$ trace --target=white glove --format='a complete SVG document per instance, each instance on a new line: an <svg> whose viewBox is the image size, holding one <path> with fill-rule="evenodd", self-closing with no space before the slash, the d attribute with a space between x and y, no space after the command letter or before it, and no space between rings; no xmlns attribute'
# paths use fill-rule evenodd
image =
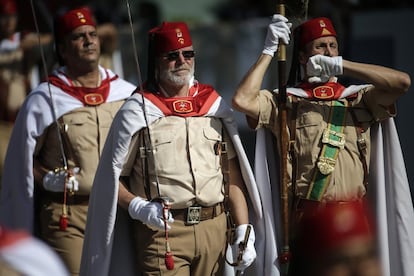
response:
<svg viewBox="0 0 414 276"><path fill-rule="evenodd" d="M76 178L76 175L79 173L80 169L79 167L75 167L71 169L70 170L70 175L67 181L67 189L75 191L78 191L79 189L79 183Z"/></svg>
<svg viewBox="0 0 414 276"><path fill-rule="evenodd" d="M342 60L341 56L332 57L321 55L315 55L310 57L306 65L307 75L309 77L308 81L312 83L317 82L326 82L332 77L343 74Z"/></svg>
<svg viewBox="0 0 414 276"><path fill-rule="evenodd" d="M65 183L68 172L63 170L60 170L56 172L54 171L48 171L43 178L43 187L47 190L53 192L62 192L64 191ZM79 171L79 169L80 168L76 167L71 170L71 175L67 180L66 186L67 190L69 190L78 191L79 187L79 184L76 178L76 175Z"/></svg>
<svg viewBox="0 0 414 276"><path fill-rule="evenodd" d="M267 31L263 52L261 53L269 55L273 57L278 48L279 40L280 38L285 45L289 44L291 31L290 30L292 23L288 23L288 19L280 14L274 14L272 20L272 21L269 25Z"/></svg>
<svg viewBox="0 0 414 276"><path fill-rule="evenodd" d="M139 220L148 226L157 229L164 230L165 224L164 226L163 211L163 206L160 202L154 201L148 201L140 197L134 197L129 204L128 209L129 215L134 219ZM168 210L167 228L169 231L171 228L168 223L173 223L174 220L170 212Z"/></svg>
<svg viewBox="0 0 414 276"><path fill-rule="evenodd" d="M65 183L66 177L66 172L62 170L58 171L59 172L50 171L44 175L43 180L43 186L46 190L54 192L63 192L64 190Z"/></svg>
<svg viewBox="0 0 414 276"><path fill-rule="evenodd" d="M255 238L255 233L252 225L250 225L251 227L250 234L245 248L243 254L242 259L238 266L235 267L236 270L244 271L245 269L251 265L256 258L257 254L254 246ZM235 242L232 246L231 244L233 254L233 258L237 258L239 254L239 246L244 240L247 227L250 224L243 224L238 226L237 226L235 230Z"/></svg>

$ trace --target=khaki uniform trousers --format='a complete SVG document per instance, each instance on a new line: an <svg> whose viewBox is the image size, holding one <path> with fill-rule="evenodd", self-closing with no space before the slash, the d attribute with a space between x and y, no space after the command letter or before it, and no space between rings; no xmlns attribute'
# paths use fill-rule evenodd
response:
<svg viewBox="0 0 414 276"><path fill-rule="evenodd" d="M88 206L87 202L80 204L68 204L67 209L68 225L66 230L60 230L60 219L62 212L62 203L45 198L44 198L40 207L40 237L52 247L58 254L66 265L71 275L75 276L79 274L82 249L86 223Z"/></svg>
<svg viewBox="0 0 414 276"><path fill-rule="evenodd" d="M174 270L167 270L164 257L166 251L165 246L165 231L153 231L139 221L134 221L133 225L135 245L137 254L136 258L138 275L153 276L159 275L168 276L172 275L183 276L197 276L222 275L225 261L226 235L226 215L225 212L212 219L205 220L193 225L186 225L184 221L175 219L174 223L170 224L171 228L168 232L168 239L174 259Z"/></svg>

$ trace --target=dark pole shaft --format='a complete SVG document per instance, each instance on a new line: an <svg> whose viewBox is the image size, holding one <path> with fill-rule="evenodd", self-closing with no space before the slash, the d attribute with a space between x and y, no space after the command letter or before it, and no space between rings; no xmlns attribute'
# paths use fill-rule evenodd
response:
<svg viewBox="0 0 414 276"><path fill-rule="evenodd" d="M287 159L288 147L287 118L287 95L286 88L287 84L286 69L286 46L280 39L278 50L278 104L279 112L280 134L280 147L281 153L280 174L281 196L281 212L283 237L282 244L282 248L279 254L279 261L282 275L287 275L288 271L289 257L289 209L288 186ZM277 8L277 12L285 17L285 1L279 1Z"/></svg>
<svg viewBox="0 0 414 276"><path fill-rule="evenodd" d="M278 52L278 62L279 80L278 78L279 84L279 94L280 100L284 103L286 103L286 80L287 82L286 74L286 45L280 39L279 43ZM284 1L280 1L279 5L277 6L277 10L279 14L285 16L285 6Z"/></svg>

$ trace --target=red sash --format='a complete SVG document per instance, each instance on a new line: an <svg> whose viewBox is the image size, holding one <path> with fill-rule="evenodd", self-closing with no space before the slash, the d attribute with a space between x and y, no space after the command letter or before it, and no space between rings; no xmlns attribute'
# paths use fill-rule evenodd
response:
<svg viewBox="0 0 414 276"><path fill-rule="evenodd" d="M138 91L136 92L141 93L161 110L165 116L195 117L205 115L219 96L219 95L211 86L202 84L197 84L195 87L198 92L195 96L179 97L165 97L161 95L146 91L142 92ZM193 87L190 91L190 96L194 89Z"/></svg>
<svg viewBox="0 0 414 276"><path fill-rule="evenodd" d="M303 89L306 93L307 94L309 99L318 100L336 100L342 97L342 93L345 89L345 87L339 83L335 82L329 82L321 84L320 83L316 84L306 82L298 85L297 87ZM356 96L355 94L354 97Z"/></svg>
<svg viewBox="0 0 414 276"><path fill-rule="evenodd" d="M101 83L99 87L95 88L91 88L70 86L57 76L53 75L49 76L50 83L60 88L60 89L81 101L85 106L94 106L99 105L105 102L109 94L110 86L110 82L118 78L117 74L114 77L110 78L108 72L106 72L106 77Z"/></svg>

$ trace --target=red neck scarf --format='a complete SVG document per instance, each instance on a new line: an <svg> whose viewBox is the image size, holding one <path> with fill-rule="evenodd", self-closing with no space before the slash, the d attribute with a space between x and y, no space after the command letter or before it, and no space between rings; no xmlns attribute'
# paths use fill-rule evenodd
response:
<svg viewBox="0 0 414 276"><path fill-rule="evenodd" d="M306 93L307 94L309 99L316 100L336 100L342 98L342 93L345 89L345 87L339 83L335 82L329 82L321 84L321 83L312 84L312 83L305 82L300 84L296 87L303 89Z"/></svg>
<svg viewBox="0 0 414 276"><path fill-rule="evenodd" d="M118 78L117 74L114 77L110 78L108 73L106 70L106 78L102 80L100 86L96 88L78 87L74 86L71 80L66 76L71 83L68 84L58 77L54 75L49 76L50 83L58 87L68 94L76 98L82 102L86 106L96 106L101 104L105 102L109 94L110 86L110 82Z"/></svg>
<svg viewBox="0 0 414 276"><path fill-rule="evenodd" d="M165 116L193 117L202 116L206 114L209 110L215 101L219 96L217 92L211 86L202 84L196 84L190 88L189 96L183 97L165 97L159 94L154 93L146 91L137 91L138 93L142 93L144 97L151 101L154 104L162 111Z"/></svg>

